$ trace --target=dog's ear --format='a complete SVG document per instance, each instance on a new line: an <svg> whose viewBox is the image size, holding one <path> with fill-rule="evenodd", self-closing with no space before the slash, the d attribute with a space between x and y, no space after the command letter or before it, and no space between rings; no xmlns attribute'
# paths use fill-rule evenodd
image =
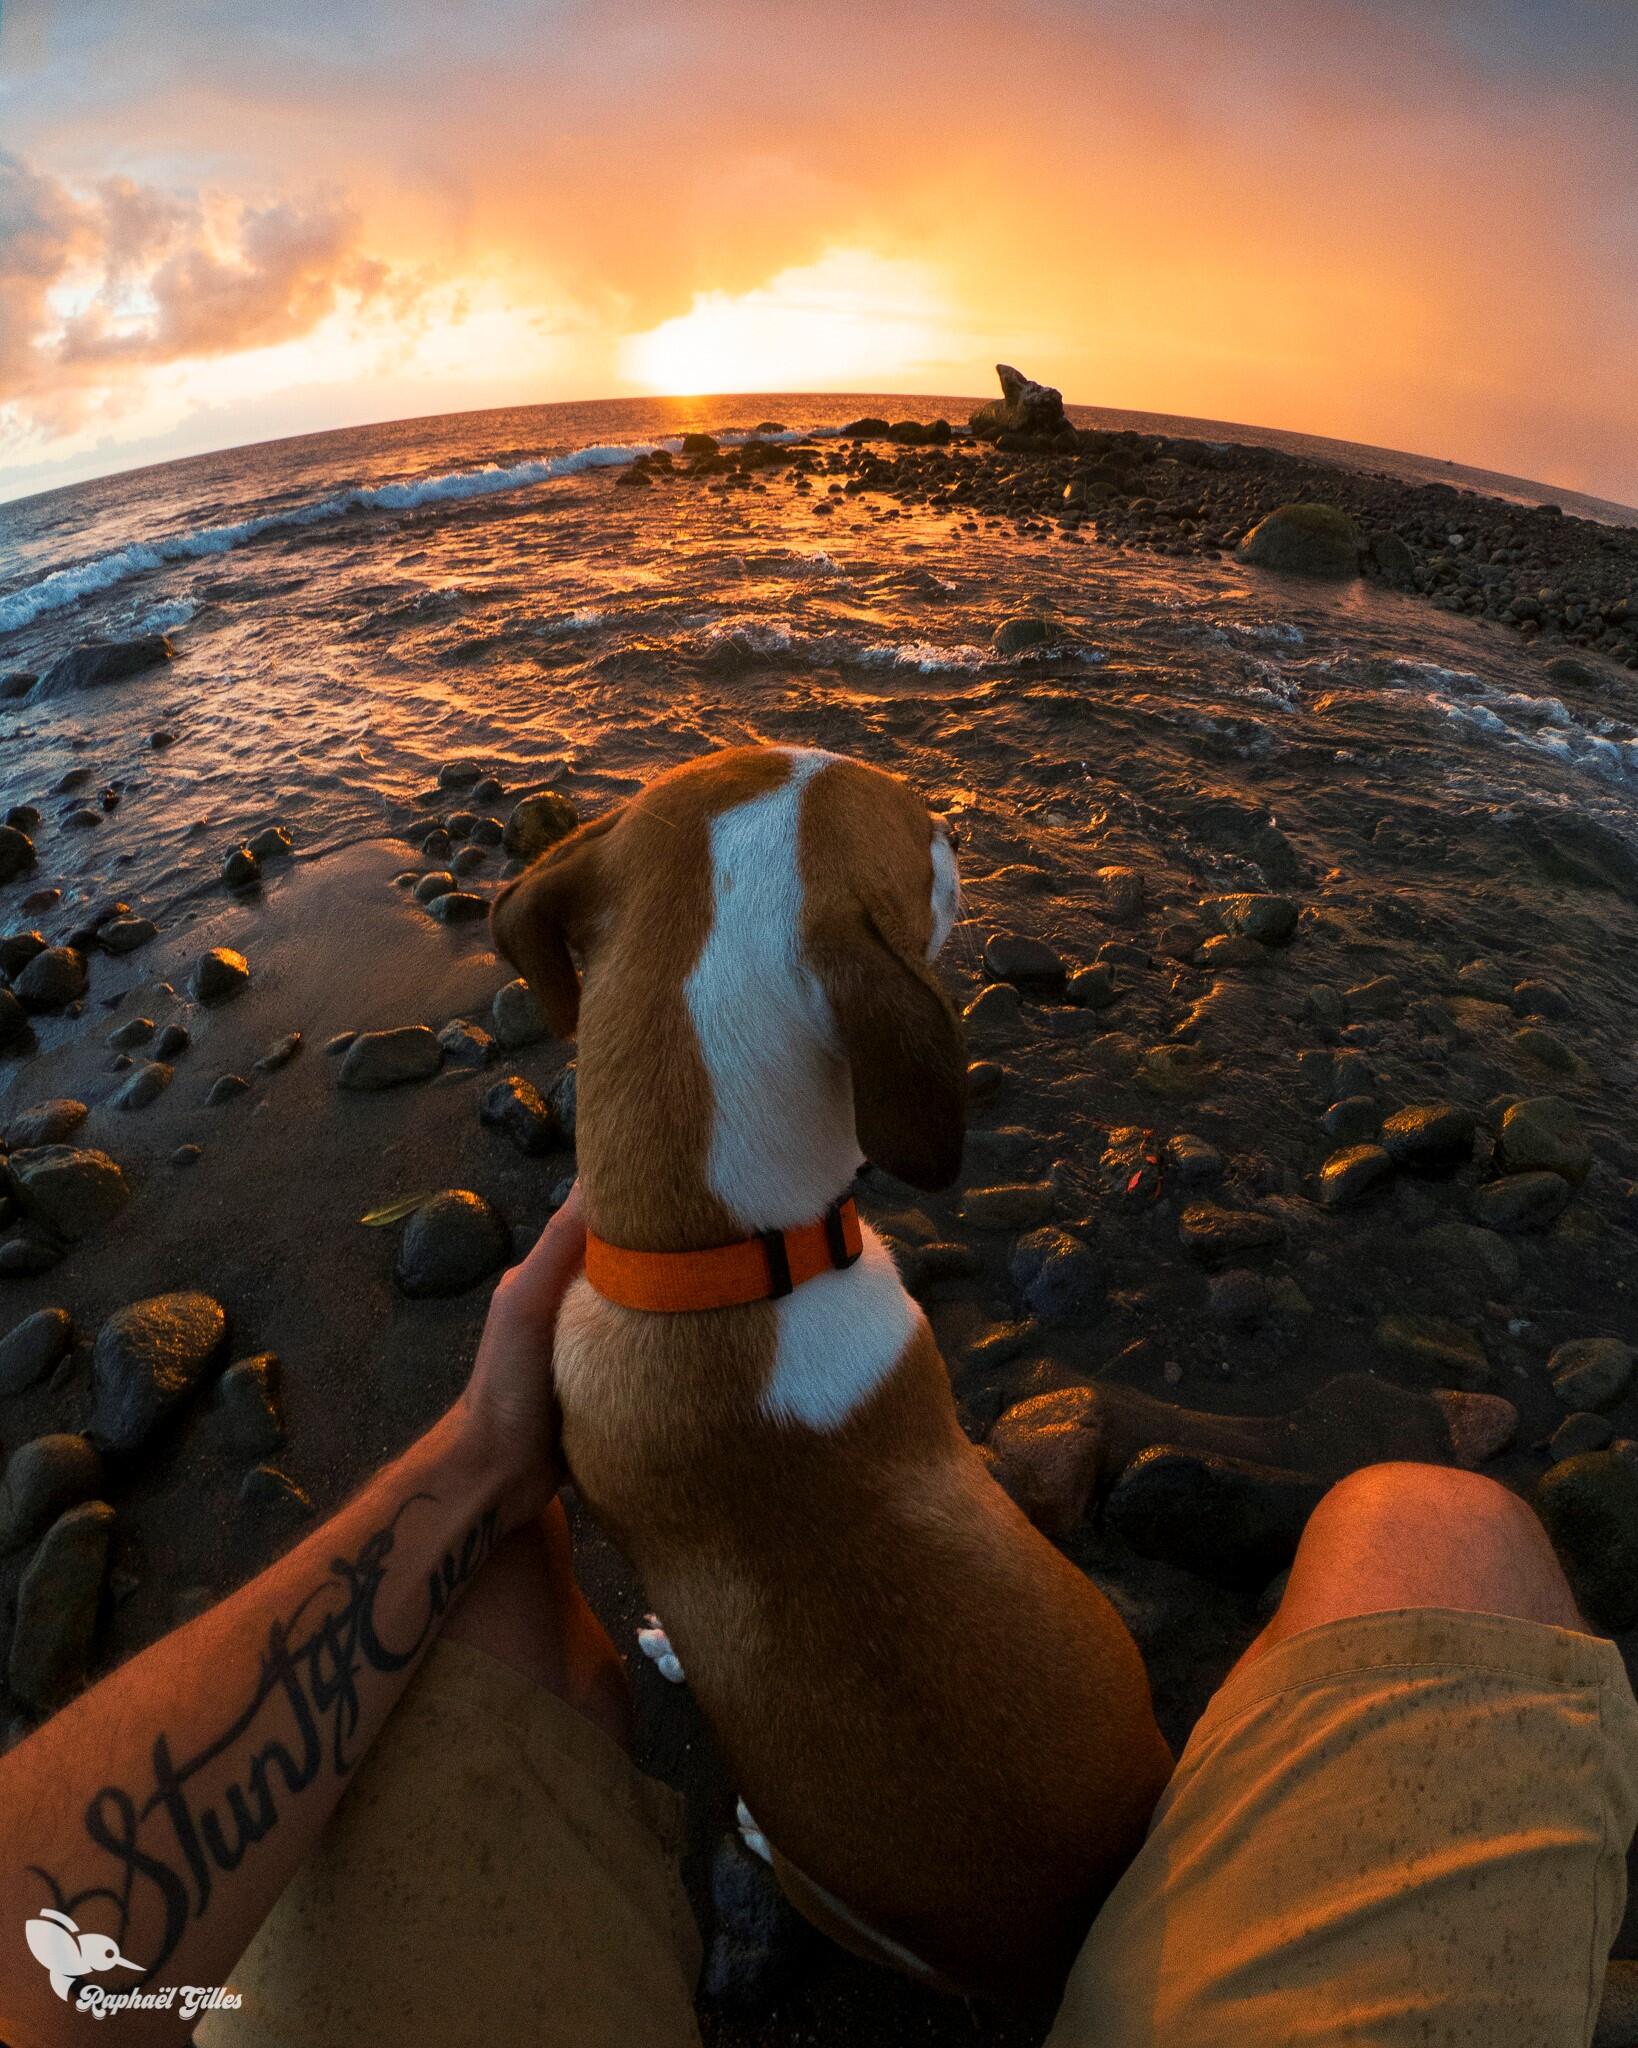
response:
<svg viewBox="0 0 1638 2048"><path fill-rule="evenodd" d="M967 1063L961 1025L948 995L917 950L899 930L888 906L858 903L842 921L829 920L809 938L808 956L827 994L851 1071L857 1142L867 1158L901 1180L928 1191L946 1187L958 1176L964 1140Z"/></svg>
<svg viewBox="0 0 1638 2048"><path fill-rule="evenodd" d="M571 947L582 954L600 905L599 843L615 820L613 814L586 825L544 853L496 899L491 914L491 932L497 951L523 975L536 997L555 1037L573 1038L578 1020L580 983Z"/></svg>

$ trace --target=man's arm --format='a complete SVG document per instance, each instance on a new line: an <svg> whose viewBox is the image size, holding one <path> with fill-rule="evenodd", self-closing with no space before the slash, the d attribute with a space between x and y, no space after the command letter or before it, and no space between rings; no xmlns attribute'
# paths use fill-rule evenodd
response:
<svg viewBox="0 0 1638 2048"><path fill-rule="evenodd" d="M81 1995L221 1984L330 1817L349 1779L447 1615L499 1539L545 1508L560 1477L549 1369L552 1320L585 1241L573 1198L525 1261L499 1282L469 1387L456 1406L322 1528L239 1592L124 1665L65 1708L0 1762L0 2038L14 2048L52 2048L87 2038ZM122 2010L120 2039L180 2040L191 2030L178 1998L168 2010Z"/></svg>

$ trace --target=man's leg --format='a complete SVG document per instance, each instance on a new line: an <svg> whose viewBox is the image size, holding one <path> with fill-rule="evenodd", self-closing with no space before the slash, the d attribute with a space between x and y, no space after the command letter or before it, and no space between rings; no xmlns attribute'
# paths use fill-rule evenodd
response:
<svg viewBox="0 0 1638 2048"><path fill-rule="evenodd" d="M1095 1924L1074 1971L1048 2048L1318 2048L1406 2048L1432 2040L1482 2041L1490 2048L1572 2048L1591 2039L1607 1951L1624 1903L1624 1854L1638 1815L1638 1709L1615 1646L1589 1634L1531 1509L1489 1479L1442 1468L1394 1464L1359 1471L1330 1491L1309 1520L1277 1614L1220 1688L1190 1738L1143 1849Z"/></svg>
<svg viewBox="0 0 1638 2048"><path fill-rule="evenodd" d="M401 2048L406 2039L525 2048L698 2048L691 2003L700 1943L678 1872L682 1803L630 1762L630 1701L622 1662L575 1584L566 1517L556 1502L541 1522L507 1537L480 1570L355 1776L318 1849L300 1869L232 1977L243 2008L213 2015L196 2037L205 2048Z"/></svg>
<svg viewBox="0 0 1638 2048"><path fill-rule="evenodd" d="M1463 1470L1410 1463L1389 1463L1362 1468L1329 1489L1307 1523L1278 1610L1235 1668L1239 1671L1287 1637L1325 1623L1398 1609L1431 1608L1506 1616L1584 1632L1586 1627L1539 1519L1525 1502L1489 1478Z"/></svg>
<svg viewBox="0 0 1638 2048"><path fill-rule="evenodd" d="M506 1664L539 1687L562 1698L628 1752L632 1745L630 1692L624 1665L575 1581L568 1521L560 1499L554 1499L541 1521L516 1532L497 1546L443 1629L444 1640L464 1643Z"/></svg>

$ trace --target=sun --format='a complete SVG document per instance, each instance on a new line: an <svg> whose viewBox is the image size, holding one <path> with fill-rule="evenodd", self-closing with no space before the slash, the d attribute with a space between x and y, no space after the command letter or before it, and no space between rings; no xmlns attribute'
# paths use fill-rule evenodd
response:
<svg viewBox="0 0 1638 2048"><path fill-rule="evenodd" d="M785 269L749 292L696 292L689 311L624 339L618 363L625 381L652 392L670 395L857 387L902 388L930 375L947 352L950 307L936 274L925 264L847 248L832 248L811 264Z"/></svg>

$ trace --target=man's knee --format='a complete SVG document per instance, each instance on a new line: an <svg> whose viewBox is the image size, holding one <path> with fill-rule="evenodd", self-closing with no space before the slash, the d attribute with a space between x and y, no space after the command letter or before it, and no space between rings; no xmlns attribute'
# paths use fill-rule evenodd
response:
<svg viewBox="0 0 1638 2048"><path fill-rule="evenodd" d="M1542 1526L1529 1505L1492 1479L1456 1468L1391 1462L1359 1469L1334 1485L1318 1504L1304 1533L1278 1619L1282 1634L1332 1619L1398 1608L1431 1607L1499 1614L1574 1628L1584 1627Z"/></svg>

